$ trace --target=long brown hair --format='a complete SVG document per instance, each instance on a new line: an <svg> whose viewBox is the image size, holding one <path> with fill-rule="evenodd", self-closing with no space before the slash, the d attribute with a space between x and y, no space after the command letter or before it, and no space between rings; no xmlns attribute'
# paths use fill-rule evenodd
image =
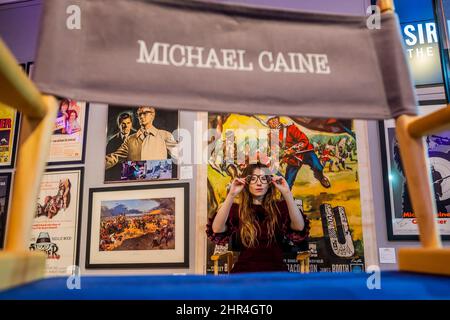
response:
<svg viewBox="0 0 450 320"><path fill-rule="evenodd" d="M256 216L252 207L253 202L252 195L249 190L249 186L247 184L241 193L241 200L239 204L239 216L241 224L240 233L241 242L246 247L255 247L258 243L257 236L262 232L256 220ZM277 200L277 192L275 187L270 183L267 191L263 198L262 205L267 213L267 216L263 223L267 229L269 241L268 245L275 241L275 230L278 224L278 218L279 210L276 204ZM254 173L255 169L260 169L269 172L269 168L265 165L258 163L254 164L249 164L243 171L241 177L244 178Z"/></svg>

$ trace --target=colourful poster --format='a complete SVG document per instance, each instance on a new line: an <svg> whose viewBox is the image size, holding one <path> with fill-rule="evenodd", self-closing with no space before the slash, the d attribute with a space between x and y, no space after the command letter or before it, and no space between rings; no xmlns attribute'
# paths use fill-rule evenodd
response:
<svg viewBox="0 0 450 320"><path fill-rule="evenodd" d="M385 120L380 127L382 152L384 154L383 159L384 186L386 191L385 198L386 217L389 240L406 240L419 241L419 232L417 222L417 218L413 210L411 200L414 197L420 197L420 195L410 195L407 189L406 179L401 159L399 145L395 133L395 120ZM450 131L444 131L427 136L425 140L429 158L430 170L434 194L437 213L436 217L437 225L444 240L450 240ZM432 112L440 108L439 106L421 106L420 111L425 114Z"/></svg>
<svg viewBox="0 0 450 320"><path fill-rule="evenodd" d="M80 199L82 191L82 168L74 168L76 169L54 170L50 170L45 173L42 180L36 211L33 223L29 249L33 251L44 251L47 255L47 276L67 275L69 267L77 265L77 260L78 235L80 211Z"/></svg>
<svg viewBox="0 0 450 320"><path fill-rule="evenodd" d="M14 167L15 149L17 130L18 115L17 111L7 106L1 105L0 108L0 168L10 168Z"/></svg>
<svg viewBox="0 0 450 320"><path fill-rule="evenodd" d="M5 235L6 231L6 225L7 219L8 207L10 192L11 177L11 173L1 173L0 176L0 249L3 248Z"/></svg>
<svg viewBox="0 0 450 320"><path fill-rule="evenodd" d="M59 101L59 107L55 123L54 131L51 139L50 154L48 160L49 164L67 164L84 163L84 149L87 121L88 108L86 103L67 99L63 99Z"/></svg>
<svg viewBox="0 0 450 320"><path fill-rule="evenodd" d="M178 128L178 111L158 109L150 106L108 106L108 115L105 160L105 183L114 182L130 182L177 179L176 150L177 142L173 134Z"/></svg>
<svg viewBox="0 0 450 320"><path fill-rule="evenodd" d="M296 117L277 117L279 122L275 129L268 123L272 117L256 115L252 116L235 114L209 114L208 121L209 130L208 199L208 217L212 217L220 204L226 198L227 186L233 178L239 175L247 163L256 162L270 163L288 182L298 206L302 206L305 213L311 222L309 249L311 253L310 266L311 272L329 271L331 272L364 271L364 257L358 164L356 145L356 138L351 120L315 119ZM208 240L207 257L207 273L213 272L213 262L209 259L215 251L222 251L227 249L216 245ZM285 256L290 271L298 271L298 262L290 255ZM271 140L270 136L290 137L289 132L296 132L295 138L300 141L286 141L291 138ZM224 272L229 268L225 263L220 263L219 272ZM278 146L272 145L275 140Z"/></svg>

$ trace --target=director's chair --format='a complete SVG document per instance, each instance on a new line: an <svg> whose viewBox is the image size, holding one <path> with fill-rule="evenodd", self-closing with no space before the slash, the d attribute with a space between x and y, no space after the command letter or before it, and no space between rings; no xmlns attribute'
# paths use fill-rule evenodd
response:
<svg viewBox="0 0 450 320"><path fill-rule="evenodd" d="M44 168L57 107L55 99L50 96L43 96L25 75L4 45L0 42L0 103L16 108L23 113L22 141L20 145L7 234L5 251L0 252L0 290L43 277L45 265L45 255L28 252L27 247L40 181ZM435 220L435 207L428 161L423 136L450 128L450 110L448 107L422 117L401 114L396 117L396 130L410 194L419 194L423 197L412 197L412 204L417 218L422 248L400 248L399 253L399 270L406 271L437 274L450 276L450 248L443 248ZM380 0L379 5L383 14L393 11L392 0ZM47 66L51 65L53 61L47 61ZM46 40L51 41L51 37Z"/></svg>

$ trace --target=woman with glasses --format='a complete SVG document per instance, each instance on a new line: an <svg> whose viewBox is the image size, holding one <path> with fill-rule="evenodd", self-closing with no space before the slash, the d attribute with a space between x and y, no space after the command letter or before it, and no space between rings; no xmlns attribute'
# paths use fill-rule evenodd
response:
<svg viewBox="0 0 450 320"><path fill-rule="evenodd" d="M240 252L238 260L231 269L231 273L252 272L288 271L287 266L283 261L283 245L287 243L291 245L299 246L308 239L309 231L309 222L306 217L295 204L293 196L285 179L281 176L275 176L271 175L268 167L260 163L247 165L241 177L233 180L226 198L219 208L217 212L207 225L207 234L209 239L215 243L223 245L232 241ZM279 200L277 195L279 191L283 199ZM234 200L239 200L237 204Z"/></svg>

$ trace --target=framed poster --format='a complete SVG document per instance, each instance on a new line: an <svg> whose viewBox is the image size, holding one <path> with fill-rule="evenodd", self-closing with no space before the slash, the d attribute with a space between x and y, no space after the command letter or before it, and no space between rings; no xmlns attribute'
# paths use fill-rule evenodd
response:
<svg viewBox="0 0 450 320"><path fill-rule="evenodd" d="M13 168L15 164L15 159L16 149L18 138L17 140L19 129L20 115L16 110L2 104L0 107L0 169L4 169Z"/></svg>
<svg viewBox="0 0 450 320"><path fill-rule="evenodd" d="M85 151L85 145L88 117L88 109L89 107L87 103L68 99L60 99L57 117L55 120L55 127L51 139L50 153L48 160L48 165L79 164L84 163Z"/></svg>
<svg viewBox="0 0 450 320"><path fill-rule="evenodd" d="M388 236L388 240L419 240L419 235L416 218L411 205L411 196L408 191L401 161L400 152L395 133L395 124L394 120L380 121L380 131L383 172L383 179L385 194L385 205ZM450 241L450 131L428 136L426 139L431 168L430 167L433 184L433 188L436 200L437 214L439 229L443 239ZM420 111L425 114L443 107L441 106L421 106ZM421 195L413 195L417 198Z"/></svg>
<svg viewBox="0 0 450 320"><path fill-rule="evenodd" d="M109 106L108 111L107 134L105 164L105 183L118 182L162 180L176 179L178 175L178 167L176 163L178 142L174 139L174 133L178 128L179 115L178 111L158 109L150 106L129 107L119 106Z"/></svg>
<svg viewBox="0 0 450 320"><path fill-rule="evenodd" d="M189 183L184 183L126 187L100 188L89 189L89 212L86 261L86 268L162 268L189 267Z"/></svg>
<svg viewBox="0 0 450 320"><path fill-rule="evenodd" d="M322 119L314 119L302 117L208 113L208 136L207 199L208 218L212 218L227 195L229 182L241 175L245 167L249 163L258 161L273 166L274 173L280 174L286 179L298 206L302 207L311 224L309 242L311 272L364 272L365 263L360 192L357 138L352 120ZM213 263L210 257L219 247L208 239L206 259L207 273L213 273ZM284 259L290 271L298 271L299 263L288 253ZM223 263L219 263L219 272L224 272L229 267ZM288 150L296 150L290 157Z"/></svg>
<svg viewBox="0 0 450 320"><path fill-rule="evenodd" d="M8 210L10 192L11 180L11 173L7 172L8 173L0 173L0 249L3 248L5 239L6 226Z"/></svg>
<svg viewBox="0 0 450 320"><path fill-rule="evenodd" d="M416 87L424 87L440 85L443 83L440 56L440 52L437 33L437 29L433 9L433 3L429 0L414 0L414 10L410 0L395 0L395 10L399 17L400 29L403 40L406 58L408 62L413 80Z"/></svg>
<svg viewBox="0 0 450 320"><path fill-rule="evenodd" d="M47 268L46 275L51 276L66 275L68 267L78 265L79 253L79 233L81 222L81 214L84 168L68 168L66 169L51 169L47 170L42 179L35 216L32 227L32 232L29 249L44 251L47 255Z"/></svg>

